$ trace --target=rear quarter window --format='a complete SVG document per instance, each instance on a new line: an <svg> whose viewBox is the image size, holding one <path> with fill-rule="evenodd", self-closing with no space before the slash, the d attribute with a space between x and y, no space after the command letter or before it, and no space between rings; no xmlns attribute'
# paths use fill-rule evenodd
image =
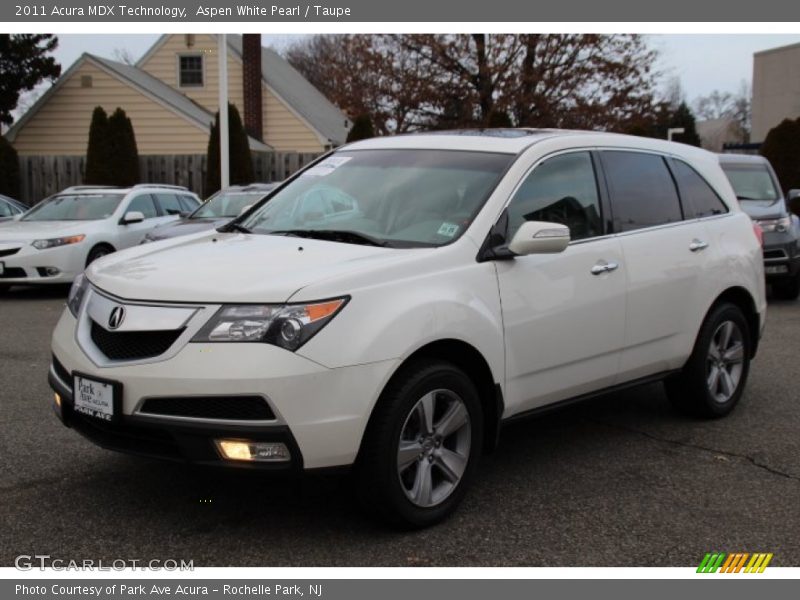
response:
<svg viewBox="0 0 800 600"><path fill-rule="evenodd" d="M702 218L727 213L727 207L718 195L702 176L686 163L675 158L672 162L673 172L677 181L687 218Z"/></svg>

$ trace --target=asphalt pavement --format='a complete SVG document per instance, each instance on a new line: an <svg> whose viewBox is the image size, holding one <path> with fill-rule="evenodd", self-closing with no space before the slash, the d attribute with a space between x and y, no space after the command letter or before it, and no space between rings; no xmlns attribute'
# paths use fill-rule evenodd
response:
<svg viewBox="0 0 800 600"><path fill-rule="evenodd" d="M482 460L473 488L456 514L442 525L419 532L396 532L363 516L354 504L346 477L277 480L250 473L188 467L122 455L100 449L60 424L51 409L52 396L46 381L50 334L63 308L66 289L17 289L0 299L0 566L10 566L20 554L45 554L64 559L184 559L203 566L696 566L707 551L773 552L773 566L800 566L800 302L771 302L767 330L741 404L729 418L713 421L695 420L673 414L659 384L611 395L558 413L506 427L498 450Z"/></svg>

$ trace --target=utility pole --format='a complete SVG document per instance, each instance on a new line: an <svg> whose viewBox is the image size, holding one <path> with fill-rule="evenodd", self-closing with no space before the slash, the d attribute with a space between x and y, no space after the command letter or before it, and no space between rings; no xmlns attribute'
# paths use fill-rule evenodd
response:
<svg viewBox="0 0 800 600"><path fill-rule="evenodd" d="M230 184L229 145L228 91L227 60L227 34L220 34L218 37L218 73L220 129L220 175L221 189L227 188Z"/></svg>

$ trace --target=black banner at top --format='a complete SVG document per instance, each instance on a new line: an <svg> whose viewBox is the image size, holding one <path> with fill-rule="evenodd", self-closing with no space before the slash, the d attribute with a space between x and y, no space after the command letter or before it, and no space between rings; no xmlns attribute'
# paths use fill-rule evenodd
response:
<svg viewBox="0 0 800 600"><path fill-rule="evenodd" d="M370 0L313 0L309 3L287 0L273 1L189 0L127 0L105 3L88 0L13 0L0 3L0 22L199 22L203 23L224 22L434 22L727 22L800 22L800 3L783 0L761 0L757 3L741 0L672 0L668 2L644 2L640 0L563 0L556 2L537 0L406 0L402 2Z"/></svg>

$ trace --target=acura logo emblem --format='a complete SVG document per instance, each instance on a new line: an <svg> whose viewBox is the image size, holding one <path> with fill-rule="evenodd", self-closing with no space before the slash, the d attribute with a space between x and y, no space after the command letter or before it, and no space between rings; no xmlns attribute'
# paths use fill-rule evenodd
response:
<svg viewBox="0 0 800 600"><path fill-rule="evenodd" d="M114 330L118 329L122 323L125 317L125 308L122 306L116 306L111 312L109 317L108 322L109 329Z"/></svg>

